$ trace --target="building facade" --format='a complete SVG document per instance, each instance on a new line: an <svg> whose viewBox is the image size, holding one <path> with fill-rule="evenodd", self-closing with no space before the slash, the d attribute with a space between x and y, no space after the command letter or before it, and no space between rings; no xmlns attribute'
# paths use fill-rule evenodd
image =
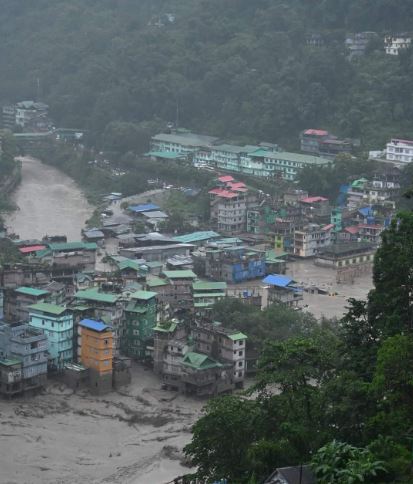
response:
<svg viewBox="0 0 413 484"><path fill-rule="evenodd" d="M63 370L65 364L73 361L73 315L66 307L45 303L39 303L29 307L29 326L43 330L48 339L49 347L49 368L53 370Z"/></svg>
<svg viewBox="0 0 413 484"><path fill-rule="evenodd" d="M409 140L405 140L394 138L386 145L386 158L388 161L392 161L403 164L411 163L413 160L413 141Z"/></svg>

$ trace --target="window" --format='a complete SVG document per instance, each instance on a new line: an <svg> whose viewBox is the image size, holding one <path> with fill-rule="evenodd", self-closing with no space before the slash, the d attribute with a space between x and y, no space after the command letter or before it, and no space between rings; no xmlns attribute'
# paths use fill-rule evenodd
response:
<svg viewBox="0 0 413 484"><path fill-rule="evenodd" d="M238 366L241 367L243 366L243 362L241 361L239 361Z"/></svg>
<svg viewBox="0 0 413 484"><path fill-rule="evenodd" d="M105 339L104 342L105 345L108 345L108 339Z"/></svg>
<svg viewBox="0 0 413 484"><path fill-rule="evenodd" d="M239 353L239 356L243 356L243 351L239 351L238 355Z"/></svg>

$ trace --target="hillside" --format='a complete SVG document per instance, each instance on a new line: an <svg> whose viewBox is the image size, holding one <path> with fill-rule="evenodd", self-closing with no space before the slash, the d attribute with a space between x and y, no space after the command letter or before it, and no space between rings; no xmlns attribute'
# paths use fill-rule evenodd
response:
<svg viewBox="0 0 413 484"><path fill-rule="evenodd" d="M413 17L413 0L253 0L139 0L70 0L53 0L23 1L3 0L0 21L0 102L4 103L39 96L50 105L55 122L62 126L89 129L91 143L99 145L108 123L115 121L133 122L146 131L157 130L169 121L197 130L248 141L268 139L295 148L299 131L305 127L324 127L342 136L361 137L366 148L380 146L390 135L408 136L413 127L413 92L411 86L413 59L411 51L397 57L384 55L381 39L386 32L402 32L411 28ZM344 45L345 32L378 31L380 40L370 45L366 56L351 62L347 60ZM317 47L306 44L310 34L321 34L325 45Z"/></svg>

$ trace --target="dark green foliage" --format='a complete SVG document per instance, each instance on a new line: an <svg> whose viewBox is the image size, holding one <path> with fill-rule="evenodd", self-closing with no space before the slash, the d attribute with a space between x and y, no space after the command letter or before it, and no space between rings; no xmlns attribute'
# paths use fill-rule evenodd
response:
<svg viewBox="0 0 413 484"><path fill-rule="evenodd" d="M380 146L391 135L407 136L413 125L412 96L410 85L413 69L411 53L399 57L385 56L381 39L370 46L368 57L352 62L347 61L344 43L345 33L370 30L379 32L380 39L386 31L410 31L413 15L411 0L288 0L229 1L209 0L126 0L122 2L71 0L41 0L37 2L3 0L0 30L3 34L0 46L0 103L38 97L49 103L56 123L61 126L88 129L91 144L102 149L105 145L125 151L143 147L142 123L151 122L150 133L171 122L220 136L235 136L247 140L275 140L288 147L297 147L299 129L310 127L327 127L343 136L359 137L369 146ZM307 45L306 40L311 33L321 33L325 40L324 47L315 48ZM121 126L122 144L111 136ZM164 13L173 13L176 21L168 22Z"/></svg>

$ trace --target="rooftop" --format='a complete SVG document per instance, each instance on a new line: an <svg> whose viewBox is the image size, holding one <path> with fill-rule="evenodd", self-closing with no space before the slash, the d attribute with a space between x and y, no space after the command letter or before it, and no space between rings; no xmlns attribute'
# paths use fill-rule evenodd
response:
<svg viewBox="0 0 413 484"><path fill-rule="evenodd" d="M111 327L107 325L103 322L90 319L84 319L79 322L79 325L88 329L90 329L97 332L102 332L107 331L112 329Z"/></svg>
<svg viewBox="0 0 413 484"><path fill-rule="evenodd" d="M49 292L45 290L28 287L20 287L16 289L15 288L15 292L22 294L33 296L40 296L49 294Z"/></svg>
<svg viewBox="0 0 413 484"><path fill-rule="evenodd" d="M19 248L19 250L22 254L26 254L38 251L43 250L47 247L44 245L34 245L32 246Z"/></svg>
<svg viewBox="0 0 413 484"><path fill-rule="evenodd" d="M33 305L29 306L30 312L39 312L46 313L54 315L58 315L57 316L62 314L66 311L66 307L63 306L46 303L38 303Z"/></svg>
<svg viewBox="0 0 413 484"><path fill-rule="evenodd" d="M293 279L287 276L278 274L272 274L265 277L262 281L263 283L279 287L287 287L292 283L294 282Z"/></svg>
<svg viewBox="0 0 413 484"><path fill-rule="evenodd" d="M74 297L78 299L88 300L96 302L115 303L119 299L119 295L111 293L100 292L94 288L92 289L88 289L79 291L75 293Z"/></svg>
<svg viewBox="0 0 413 484"><path fill-rule="evenodd" d="M218 368L222 366L222 364L213 359L206 355L194 352L187 352L183 359L182 364L197 370L201 370L213 368Z"/></svg>
<svg viewBox="0 0 413 484"><path fill-rule="evenodd" d="M203 281L193 282L193 290L195 291L216 290L226 290L227 286L227 282L215 282Z"/></svg>
<svg viewBox="0 0 413 484"><path fill-rule="evenodd" d="M227 336L233 341L243 340L249 338L246 335L241 332L236 332L238 333L230 334Z"/></svg>
<svg viewBox="0 0 413 484"><path fill-rule="evenodd" d="M178 132L173 134L165 133L161 133L156 135L152 137L152 140L180 144L186 146L210 146L220 138L204 135L200 135L195 133L187 132Z"/></svg>
<svg viewBox="0 0 413 484"><path fill-rule="evenodd" d="M163 151L151 151L146 153L145 152L145 156L167 159L179 159L183 157L182 153L171 152Z"/></svg>
<svg viewBox="0 0 413 484"><path fill-rule="evenodd" d="M170 271L163 271L163 274L169 279L180 279L185 278L196 279L196 274L191 270L172 270Z"/></svg>
<svg viewBox="0 0 413 484"><path fill-rule="evenodd" d="M63 251L84 250L97 250L97 246L95 242L89 243L80 241L78 242L53 243L48 244L48 247L53 251Z"/></svg>
<svg viewBox="0 0 413 484"><path fill-rule="evenodd" d="M157 294L156 292L140 290L133 293L132 293L130 297L133 299L142 300L149 300L157 296Z"/></svg>
<svg viewBox="0 0 413 484"><path fill-rule="evenodd" d="M160 208L159 206L151 203L147 203L149 204L144 204L132 205L128 207L128 211L129 210L135 213L146 212L154 210L159 210Z"/></svg>
<svg viewBox="0 0 413 484"><path fill-rule="evenodd" d="M289 161L298 163L314 165L325 165L331 163L331 160L312 155L302 154L287 152L272 152L264 150L258 150L252 154L252 156L264 158L269 158L277 160Z"/></svg>
<svg viewBox="0 0 413 484"><path fill-rule="evenodd" d="M198 242L215 238L219 238L220 236L219 234L213 231L198 231L187 234L186 234L179 236L174 237L174 241L175 240L182 243L189 243Z"/></svg>

